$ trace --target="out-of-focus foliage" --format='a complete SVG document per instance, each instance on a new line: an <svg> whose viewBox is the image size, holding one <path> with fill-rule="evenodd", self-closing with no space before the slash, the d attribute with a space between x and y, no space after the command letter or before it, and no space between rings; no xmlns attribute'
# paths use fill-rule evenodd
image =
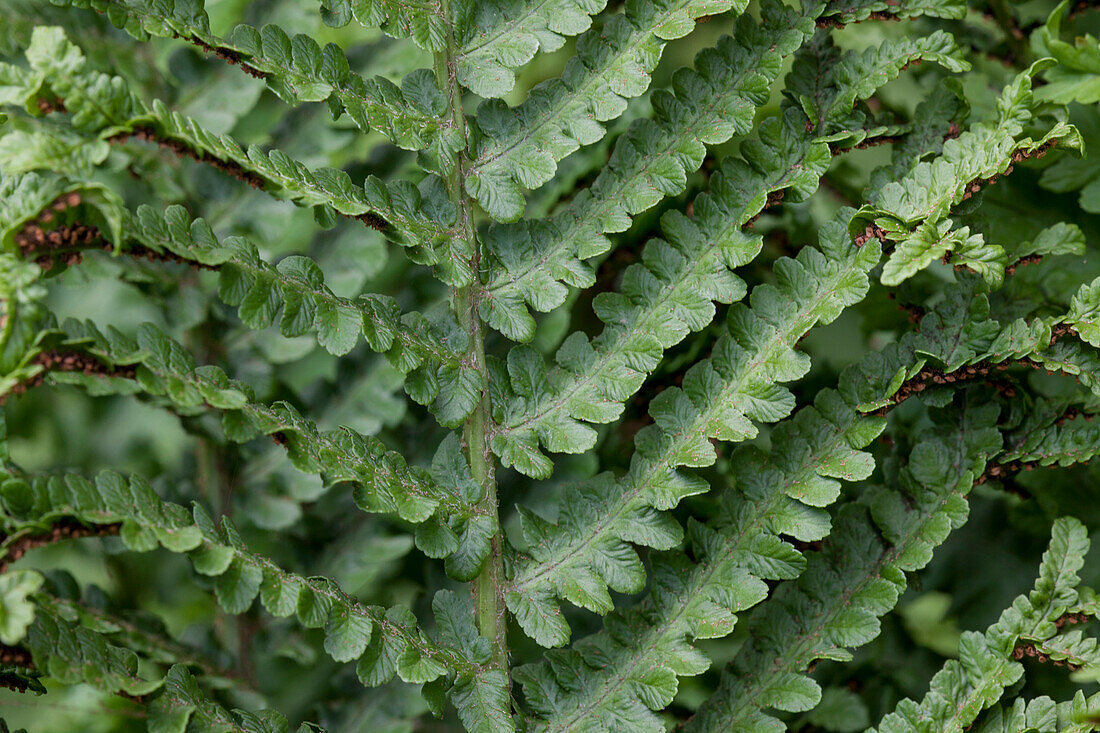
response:
<svg viewBox="0 0 1100 733"><path fill-rule="evenodd" d="M1100 155L1100 8L1064 0L274 0L0 0L0 731L582 731L1089 731L1100 725L1100 649L1096 640L1100 487L1100 351Z"/></svg>

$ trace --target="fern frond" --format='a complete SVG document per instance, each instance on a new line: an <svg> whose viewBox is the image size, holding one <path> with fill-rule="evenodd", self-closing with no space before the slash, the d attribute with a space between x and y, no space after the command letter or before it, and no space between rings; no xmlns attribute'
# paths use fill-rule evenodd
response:
<svg viewBox="0 0 1100 733"><path fill-rule="evenodd" d="M768 191L790 188L812 189L831 158L825 142L811 142L802 132L800 115L793 112L762 126L758 145L745 144L745 159L728 161L721 173L712 177L712 196L701 198L695 219L679 214L665 215L664 238L648 243L643 261L628 268L623 279L623 292L602 295L593 303L597 314L607 325L595 340L574 332L557 350L555 367L547 367L538 353L525 346L514 347L508 356L511 393L500 406L499 428L491 446L504 464L536 478L549 477L553 463L538 450L540 443L553 452L581 453L593 446L597 432L583 422L604 423L615 420L667 348L712 322L715 302L735 302L744 296L744 284L730 270L751 260L760 248L760 238L743 232L740 226L763 207ZM534 369L537 373L530 379L523 373Z"/></svg>
<svg viewBox="0 0 1100 733"><path fill-rule="evenodd" d="M567 37L577 36L589 29L592 17L604 9L607 0L488 0L488 2L463 3L458 40L460 47L455 57L459 83L482 97L490 98L504 96L515 86L515 71L531 60L538 51L551 52L561 47Z"/></svg>
<svg viewBox="0 0 1100 733"><path fill-rule="evenodd" d="M63 684L86 684L105 692L122 694L136 701L152 697L145 710L149 729L160 731L191 730L197 733L268 733L288 730L286 718L272 709L255 713L239 710L230 713L203 693L197 681L184 664L173 665L163 677L146 678L139 670L139 658L130 649L113 644L97 631L77 624L40 606L35 620L24 642L29 649L33 663L39 672ZM323 728L304 722L298 729L299 733L323 733Z"/></svg>
<svg viewBox="0 0 1100 733"><path fill-rule="evenodd" d="M784 93L799 106L819 133L833 131L825 129L827 124L843 120L852 110L858 100L867 99L888 82L898 77L902 70L915 63L930 61L953 73L967 71L971 65L962 59L960 50L952 35L939 31L916 39L889 40L860 52L842 53L833 46L831 36L820 33L811 45L803 49L786 80ZM824 73L829 80L823 84L821 77Z"/></svg>
<svg viewBox="0 0 1100 733"><path fill-rule="evenodd" d="M102 246L140 257L161 258L219 271L219 297L236 308L244 325L259 330L271 325L280 311L279 329L287 338L314 332L321 346L335 355L347 354L363 335L371 348L386 355L393 366L423 385L414 393L429 402L437 396L448 375L466 371L458 362L465 336L452 321L435 326L419 313L402 314L393 298L367 294L356 300L336 296L325 286L323 274L315 262L306 257L291 255L273 266L261 258L254 243L237 236L219 240L205 220L191 218L182 206L170 206L161 214L145 204L131 214L106 187L50 174L31 174L5 179L0 190L11 194L0 206L0 247L29 258L43 257L50 260ZM60 245L35 239L43 232L40 217L64 204L66 212L83 206L67 227L94 226L97 237Z"/></svg>
<svg viewBox="0 0 1100 733"><path fill-rule="evenodd" d="M612 16L602 28L590 30L577 40L577 55L570 59L561 77L538 84L519 107L512 109L499 100L487 100L478 108L477 127L480 133L475 156L465 177L465 189L497 221L516 221L524 212L524 189L534 189L552 179L559 161L582 146L596 142L605 134L601 123L618 117L625 110L626 100L644 93L667 41L690 34L698 17L735 9L740 14L747 0L640 0L628 4L622 14Z"/></svg>
<svg viewBox="0 0 1100 733"><path fill-rule="evenodd" d="M1074 376L1095 394L1100 395L1100 351L1074 339L1060 338L1049 348L1033 356L1035 362L1050 370Z"/></svg>
<svg viewBox="0 0 1100 733"><path fill-rule="evenodd" d="M1087 105L1100 101L1100 54L1096 37L1088 33L1076 35L1072 44L1062 39L1062 24L1071 6L1069 0L1062 0L1051 13L1046 22L1033 33L1030 40L1032 47L1037 54L1055 59L1058 63L1045 70L1044 78L1047 83L1036 90L1036 98L1065 105L1074 102ZM1083 209L1094 211L1082 200Z"/></svg>
<svg viewBox="0 0 1100 733"><path fill-rule="evenodd" d="M437 53L445 48L448 31L448 22L441 3L437 0L321 0L322 17L327 25L340 28L353 20L367 28L378 28L391 37L412 39L419 47Z"/></svg>
<svg viewBox="0 0 1100 733"><path fill-rule="evenodd" d="M215 733L225 733L230 730L245 733L265 733L271 729L250 725L251 715L238 710L236 719L215 705L203 694L184 663L174 664L163 677L154 670L143 668L138 655L129 647L116 644L106 635L104 625L85 625L43 594L35 594L35 617L25 637L20 640L20 647L25 647L30 654L27 662L36 673L66 685L86 684L105 693L124 695L136 702L152 697L147 709L150 726L156 730L175 730L173 726L181 721L186 724L188 716L180 707L180 674L185 675L190 687L187 696L195 707L202 706L207 712L196 720L194 730ZM264 711L263 715L272 722L281 721L285 726L285 718L273 711ZM211 721L211 710L220 710L221 714Z"/></svg>
<svg viewBox="0 0 1100 733"><path fill-rule="evenodd" d="M243 238L231 237L219 240L205 221L191 218L181 206L170 206L162 214L145 205L126 218L125 238L153 251L219 270L219 297L237 308L242 321L250 328L261 329L271 325L280 309L279 329L284 336L291 337L313 332L327 351L340 356L353 348L362 334L371 348L386 355L392 365L404 373L417 371L416 381L431 384L452 370L463 371L457 357L464 349L463 334L451 324L436 329L419 313L402 314L393 298L369 294L357 300L338 297L326 287L319 267L307 257L289 256L274 266L261 259L254 244ZM441 387L437 386L418 393L421 398L435 399Z"/></svg>
<svg viewBox="0 0 1100 733"><path fill-rule="evenodd" d="M1000 699L1006 688L1018 681L1024 674L1023 664L1013 658L1018 645L1034 642L1058 644L1057 636L1062 615L1072 611L1079 598L1077 571L1081 568L1090 545L1085 527L1075 518L1060 518L1054 523L1050 545L1044 555L1035 589L1031 593L1017 597L1013 603L985 633L965 632L959 642L959 660L951 660L932 678L930 691L922 701L903 700L895 711L886 716L875 730L884 733L906 733L918 731L961 731L975 721L980 712ZM1059 641L1072 643L1068 635Z"/></svg>
<svg viewBox="0 0 1100 733"><path fill-rule="evenodd" d="M75 519L94 526L121 523L120 537L128 549L144 553L161 547L173 552L188 554L197 573L213 577L217 602L231 614L245 613L257 596L268 611L279 618L294 615L305 627L324 629L324 648L337 662L359 660L358 673L363 683L372 686L388 681L396 672L404 681L422 683L433 680L450 671L470 675L477 674L482 652L450 646L451 639L437 642L417 627L411 612L399 605L389 609L359 604L327 578L303 577L285 571L266 558L248 551L232 524L223 518L220 529L198 504L192 510L161 500L147 483L137 477L126 478L114 472L102 472L94 482L72 473L61 476L36 476L6 475L0 486L0 499L5 515L28 527L47 527L63 519Z"/></svg>
<svg viewBox="0 0 1100 733"><path fill-rule="evenodd" d="M751 447L741 448L730 457L731 482L738 491L726 493L721 514L705 526L694 522L689 531L697 564L689 563L682 553L672 552L654 557L653 591L638 607L608 617L604 632L576 643L572 650L547 653L551 661L516 670L529 705L540 715L532 729L569 731L617 729L663 731L661 720L651 712L667 707L677 689L676 677L699 674L710 666L707 657L684 641L722 637L731 633L741 613L766 598L764 580L797 577L805 567L802 557L778 536L783 534L806 542L818 540L828 532L829 520L818 507L830 503L839 494L839 480L867 479L874 465L869 454L860 451L886 426L883 418L863 417L834 392L819 393L814 406L807 407L773 430L771 456Z"/></svg>
<svg viewBox="0 0 1100 733"><path fill-rule="evenodd" d="M923 16L950 19L960 19L966 16L966 3L960 0L830 0L822 15L831 23L844 24L871 19L893 18L902 19Z"/></svg>
<svg viewBox="0 0 1100 733"><path fill-rule="evenodd" d="M788 107L781 118L771 118L759 127L759 140L747 141L740 146L745 160L727 159L711 180L711 190L693 203L693 217L672 211L661 218L665 239L652 240L643 252L642 262L626 268L621 293L600 294L594 301L595 313L607 326L595 340L576 332L566 339L556 354L557 368L549 369L527 347L516 347L508 358L515 396L501 406L500 426L491 446L502 462L530 476L546 478L553 465L538 449L540 442L552 452L580 453L592 447L596 430L582 423L610 423L620 415L624 401L634 394L667 349L712 321L715 302L732 303L744 296L744 284L729 271L750 261L760 249L761 239L742 230L778 192L790 191L794 199L803 199L815 190L832 157L829 142L837 132L825 125L849 114L854 96L874 92L864 79L865 74L880 82L929 48L938 49L954 43L942 33L921 41L885 44L882 48L848 57L852 61L835 67L846 70L834 89L831 73L817 75L818 82L843 103L830 105L827 117L812 125L801 111ZM532 387L524 373L533 369L547 374Z"/></svg>
<svg viewBox="0 0 1100 733"><path fill-rule="evenodd" d="M21 644L29 649L35 667L46 676L64 684L88 684L107 693L124 693L135 696L146 695L158 689L163 681L139 673L139 658L132 650L112 644L101 634L53 613L48 607L36 606L34 620Z"/></svg>
<svg viewBox="0 0 1100 733"><path fill-rule="evenodd" d="M1015 365L1033 368L1039 366L1074 377L1096 394L1100 384L1100 357L1095 350L1057 329L1066 316L1022 317L1003 323L991 317L984 281L973 275L960 275L957 289L933 311L921 319L919 332L909 333L879 352L875 352L842 376L842 388L850 391L860 410L868 412L884 408L908 396L987 376Z"/></svg>
<svg viewBox="0 0 1100 733"><path fill-rule="evenodd" d="M335 211L385 231L390 238L411 247L413 258L430 265L437 260L431 244L443 240L446 226L425 213L431 211L453 220L454 208L447 203L441 211L434 206L431 189L424 198L414 185L404 182L388 184L371 175L362 186L356 186L344 171L325 168L312 170L278 150L268 153L253 145L246 151L229 136L209 133L195 121L170 110L157 100L150 107L131 92L123 79L84 69L84 57L59 28L37 28L28 55L31 71L8 67L21 83L8 86L0 102L17 103L36 109L37 100L51 101L56 94L63 98L72 128L94 144L122 140L132 135L169 146L177 152L217 166L272 194L304 206L316 206L331 216Z"/></svg>
<svg viewBox="0 0 1100 733"><path fill-rule="evenodd" d="M632 216L685 189L688 175L702 165L707 145L716 145L748 130L756 108L766 101L769 86L779 73L782 59L800 47L813 30L812 21L821 4L808 0L796 11L776 0L764 4L762 23L745 15L738 19L735 33L697 55L695 69L680 70L671 89L654 92L654 119L638 119L616 143L607 165L592 184L549 220L491 225L484 244L496 259L481 306L481 316L488 324L514 340L527 341L533 336L534 324L523 303L543 313L563 303L568 287L589 288L595 281L594 269L583 261L606 252L611 244L605 234L627 230Z"/></svg>
<svg viewBox="0 0 1100 733"><path fill-rule="evenodd" d="M1100 712L1100 694L1095 694L1086 699L1085 694L1080 690L1075 693L1074 700L1059 704L1057 709L1058 721L1061 725L1058 729L1060 733L1088 733L1096 728L1096 717Z"/></svg>
<svg viewBox="0 0 1100 733"><path fill-rule="evenodd" d="M5 395L36 378L43 368L35 361L49 335L43 329L48 323L49 313L42 303L47 291L39 284L40 269L33 264L0 252L0 395Z"/></svg>
<svg viewBox="0 0 1100 733"><path fill-rule="evenodd" d="M92 585L82 597L75 579L66 575L63 582L52 577L46 588L35 594L34 603L39 614L43 609L55 617L63 618L103 635L109 643L132 650L144 658L166 666L179 663L201 672L204 679L215 680L218 687L229 687L255 694L243 681L233 677L216 661L200 650L171 638L160 619L147 614L133 614L105 604L100 590Z"/></svg>
<svg viewBox="0 0 1100 733"><path fill-rule="evenodd" d="M409 466L401 455L387 449L379 439L344 429L325 432L286 402L270 406L255 402L251 388L228 378L218 367L197 367L187 350L148 323L139 330L134 340L113 329L103 334L93 324L69 320L64 324L63 336L47 361L57 367L48 373L48 382L77 385L94 395L144 393L166 399L176 411L187 414L212 408L223 412L222 427L227 438L240 443L267 434L285 447L294 465L303 472L324 475L330 482L353 481L355 502L363 511L393 513L415 524L426 521L438 512L463 526L468 522L480 526L488 519L475 513L469 488L452 476L442 476L442 484L425 469ZM65 370L66 354L87 354L97 361L79 369ZM468 537L477 547L463 550L483 559L488 550L486 537Z"/></svg>
<svg viewBox="0 0 1100 733"><path fill-rule="evenodd" d="M98 182L76 179L48 172L0 176L0 250L18 255L17 236L30 224L59 202L68 207L71 201L74 206L82 205L86 223L96 227L113 241L120 241L123 223L123 207L121 198L107 187Z"/></svg>
<svg viewBox="0 0 1100 733"><path fill-rule="evenodd" d="M17 570L0 574L0 608L3 612L0 616L0 643L7 645L14 645L23 639L34 619L35 604L28 598L40 588L44 580L41 574L32 570Z"/></svg>
<svg viewBox="0 0 1100 733"><path fill-rule="evenodd" d="M869 184L864 193L865 200L872 203L878 199L883 188L890 182L904 179L922 158L941 154L944 143L959 133L962 123L970 111L961 85L955 80L948 79L917 105L913 115L912 128L902 139L894 143L890 163L883 165L871 173Z"/></svg>
<svg viewBox="0 0 1100 733"><path fill-rule="evenodd" d="M418 150L439 146L449 150L458 143L450 132L441 127L440 111L445 102L429 71L419 70L407 76L400 87L380 76L365 79L352 71L344 51L331 42L322 49L309 35L297 34L292 38L279 26L267 25L260 29L238 24L226 40L211 33L203 0L50 0L59 4L91 9L106 14L111 22L141 40L154 36L183 39L236 64L248 73L263 79L274 93L289 104L327 100L334 112L345 111L362 131L377 130L401 148Z"/></svg>
<svg viewBox="0 0 1100 733"><path fill-rule="evenodd" d="M951 208L973 195L985 184L1010 171L1014 163L1041 153L1053 145L1071 149L1081 149L1081 134L1072 126L1060 121L1038 139L1019 137L1024 125L1032 118L1032 75L1042 66L1040 61L1005 87L998 101L996 118L991 122L976 124L957 138L944 143L942 154L932 161L919 163L904 181L887 183L873 203L863 207L851 222L853 234L868 231L895 243L894 251L885 264L881 280L884 285L897 285L936 260L946 256L955 264L971 267L982 272L995 284L1004 275L1004 250L1000 246L986 243L980 234L972 236L967 226L956 230L950 218Z"/></svg>
<svg viewBox="0 0 1100 733"><path fill-rule="evenodd" d="M874 352L861 363L848 368L841 378L842 392L820 392L814 406L779 424L771 433L772 456L764 456L755 448L741 448L730 458L729 474L737 492L724 497L724 509L707 525L693 525L690 534L698 564L692 567L677 552L655 559L654 590L638 609L608 618L605 633L577 642L574 651L548 653L553 661L519 672L542 725L552 730L602 730L603 720L623 716L623 726L657 730L657 719L645 709L665 708L676 690L676 677L701 673L709 664L683 640L720 637L732 632L738 614L763 599L760 580L799 576L805 563L778 535L786 535L808 543L829 534L829 518L820 509L836 500L841 485L834 479L857 480L867 478L874 466L868 455L859 453L883 428L884 422L861 413L867 402L886 403L903 387L892 368L881 368L882 356ZM919 338L923 347L963 343L970 334L967 319L957 316L955 304L945 304L923 322L921 333L903 338L895 357L920 365L929 355L910 345ZM989 311L977 303L971 322L986 322ZM1048 415L1043 426L1049 426L1058 416ZM730 588L741 588L743 593L731 596Z"/></svg>
<svg viewBox="0 0 1100 733"><path fill-rule="evenodd" d="M1097 717L1100 713L1100 693L1087 698L1082 690L1077 690L1071 700L1057 703L1046 695L1029 700L1017 698L1010 710L999 704L989 710L971 729L977 733L1089 733L1095 730Z"/></svg>
<svg viewBox="0 0 1100 733"><path fill-rule="evenodd" d="M822 250L806 247L795 260L783 259L776 265L781 277L776 285L758 285L750 299L751 307L736 306L731 310L726 330L710 357L688 371L682 388L667 389L654 400L649 411L656 424L643 429L636 437L636 452L626 475L618 479L604 473L573 492L556 525L527 513L523 527L531 554L516 563L515 576L504 598L521 626L540 643L558 645L568 640L567 628L553 599L557 596L601 614L612 610L607 588L625 592L638 591L645 580L641 565L628 542L668 550L681 540L680 526L664 513L686 497L709 489L703 478L680 472L681 467L709 467L717 457L711 439L735 442L754 437L757 431L751 420L774 422L786 416L794 406L791 394L777 383L795 379L809 369L808 360L791 347L816 324L834 321L844 307L860 300L868 287L867 274L876 264L881 253L877 246L854 247L838 222L822 231Z"/></svg>
<svg viewBox="0 0 1100 733"><path fill-rule="evenodd" d="M1100 453L1100 426L1092 424L1092 415L1073 414L1077 411L1071 408L1066 413L1051 415L1038 415L1037 425L1026 425L1014 434L1007 436L1009 449L1000 458L1000 462L1024 467L1065 466L1087 462Z"/></svg>
<svg viewBox="0 0 1100 733"><path fill-rule="evenodd" d="M718 731L737 726L760 731L785 731L785 725L765 711L770 708L796 712L812 709L820 697L820 688L804 672L815 659L850 660L848 648L864 644L878 635L878 618L892 609L906 585L905 573L926 566L934 548L967 519L968 506L965 498L989 458L1001 448L1001 437L996 427L999 407L988 403L977 407L969 406L948 421L923 431L898 480L902 489L873 488L863 491L865 507L853 503L844 505L837 514L832 531L821 551L810 554L800 581L783 584L754 616L750 639L723 675L716 691L685 726L685 731Z"/></svg>
<svg viewBox="0 0 1100 733"><path fill-rule="evenodd" d="M608 619L604 633L577 643L574 651L549 653L553 663L518 672L541 725L551 730L601 730L605 720L623 718L623 726L659 730L658 719L645 710L665 708L676 690L676 677L705 671L708 662L682 640L724 636L732 631L737 614L765 598L760 579L798 576L804 566L799 556L776 536L785 535L814 542L829 533L829 519L814 507L828 506L839 494L837 478L866 479L874 464L855 450L868 444L885 424L862 416L856 407L874 389L887 397L897 393L900 385L889 370L868 369L882 359L874 353L860 366L852 366L842 377L842 385L861 385L859 391L846 387L842 396L827 391L818 395L817 406L779 424L771 435L773 454L770 460L752 448L743 448L731 457L729 471L739 493L725 497L724 510L708 526L694 525L691 534L698 565L685 564L679 552L655 559L654 593L637 609ZM967 330L964 320L951 317L952 306L942 306L944 313L922 324L923 344L958 343ZM1080 463L1100 452L1100 443L1093 439L1090 450L1066 450L1057 458L1051 455L1048 462ZM1059 415L1047 414L1042 423L1050 429ZM1091 651L1086 642L1073 647L1082 655ZM995 459L1002 465L1017 457L1003 454ZM986 313L979 305L974 321L983 320ZM921 361L916 349L907 358ZM731 588L741 589L741 594L728 595ZM1069 653L1067 648L1049 653Z"/></svg>

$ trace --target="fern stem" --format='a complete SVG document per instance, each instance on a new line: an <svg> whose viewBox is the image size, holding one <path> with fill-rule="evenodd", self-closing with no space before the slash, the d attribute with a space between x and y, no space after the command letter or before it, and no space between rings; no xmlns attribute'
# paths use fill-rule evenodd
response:
<svg viewBox="0 0 1100 733"><path fill-rule="evenodd" d="M463 426L463 441L472 476L483 488L478 508L494 517L495 530L491 542L491 550L479 575L474 580L472 589L477 629L491 644L491 666L507 674L508 661L503 590L504 580L502 546L495 477L495 461L490 448L489 437L494 426L491 414L483 330L478 311L484 288L480 271L480 247L473 220L474 203L464 190L469 143L450 160L444 160L442 167L448 193L457 210L456 234L462 239L469 257L470 284L453 290L453 305L459 324L469 335L469 345L463 360L485 377L477 405ZM438 83L449 99L451 123L465 141L467 137L466 121L462 105L462 91L457 80L457 48L451 22L449 1L445 0L440 5L446 21L447 34L445 50L435 53L435 70Z"/></svg>

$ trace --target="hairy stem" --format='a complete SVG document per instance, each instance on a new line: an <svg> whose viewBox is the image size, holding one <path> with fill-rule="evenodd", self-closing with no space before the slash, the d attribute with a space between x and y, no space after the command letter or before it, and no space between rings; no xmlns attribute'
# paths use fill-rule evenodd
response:
<svg viewBox="0 0 1100 733"><path fill-rule="evenodd" d="M473 598L478 631L491 642L493 667L507 673L508 667L505 608L503 597L504 572L495 475L495 461L489 445L489 436L494 428L487 382L483 386L477 405L463 427L463 442L473 478L483 488L478 507L493 516L496 530L491 541L491 551L482 570L473 583ZM480 271L480 248L473 220L473 202L465 192L463 183L468 160L468 145L452 159L442 163L447 190L458 211L455 230L465 245L463 249L469 257L470 284L453 290L453 306L459 323L469 336L469 344L464 360L481 374L487 375L483 332L478 309L484 289ZM462 106L462 91L457 82L456 59L458 51L449 21L446 49L435 54L435 70L438 83L448 97L450 105L450 121L465 140L467 135L466 122ZM449 3L444 0L441 10L450 22Z"/></svg>

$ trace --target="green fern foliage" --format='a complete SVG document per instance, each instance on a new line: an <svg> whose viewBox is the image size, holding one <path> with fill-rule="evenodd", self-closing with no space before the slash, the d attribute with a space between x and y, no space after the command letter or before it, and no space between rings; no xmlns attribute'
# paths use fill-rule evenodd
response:
<svg viewBox="0 0 1100 733"><path fill-rule="evenodd" d="M1093 215L1100 210L1100 12L1066 0L326 0L8 0L0 9L0 732L312 733L435 730L584 733L1090 731L1100 722L1098 606L1089 538L1100 528L1095 461L1100 452L1100 230Z"/></svg>

